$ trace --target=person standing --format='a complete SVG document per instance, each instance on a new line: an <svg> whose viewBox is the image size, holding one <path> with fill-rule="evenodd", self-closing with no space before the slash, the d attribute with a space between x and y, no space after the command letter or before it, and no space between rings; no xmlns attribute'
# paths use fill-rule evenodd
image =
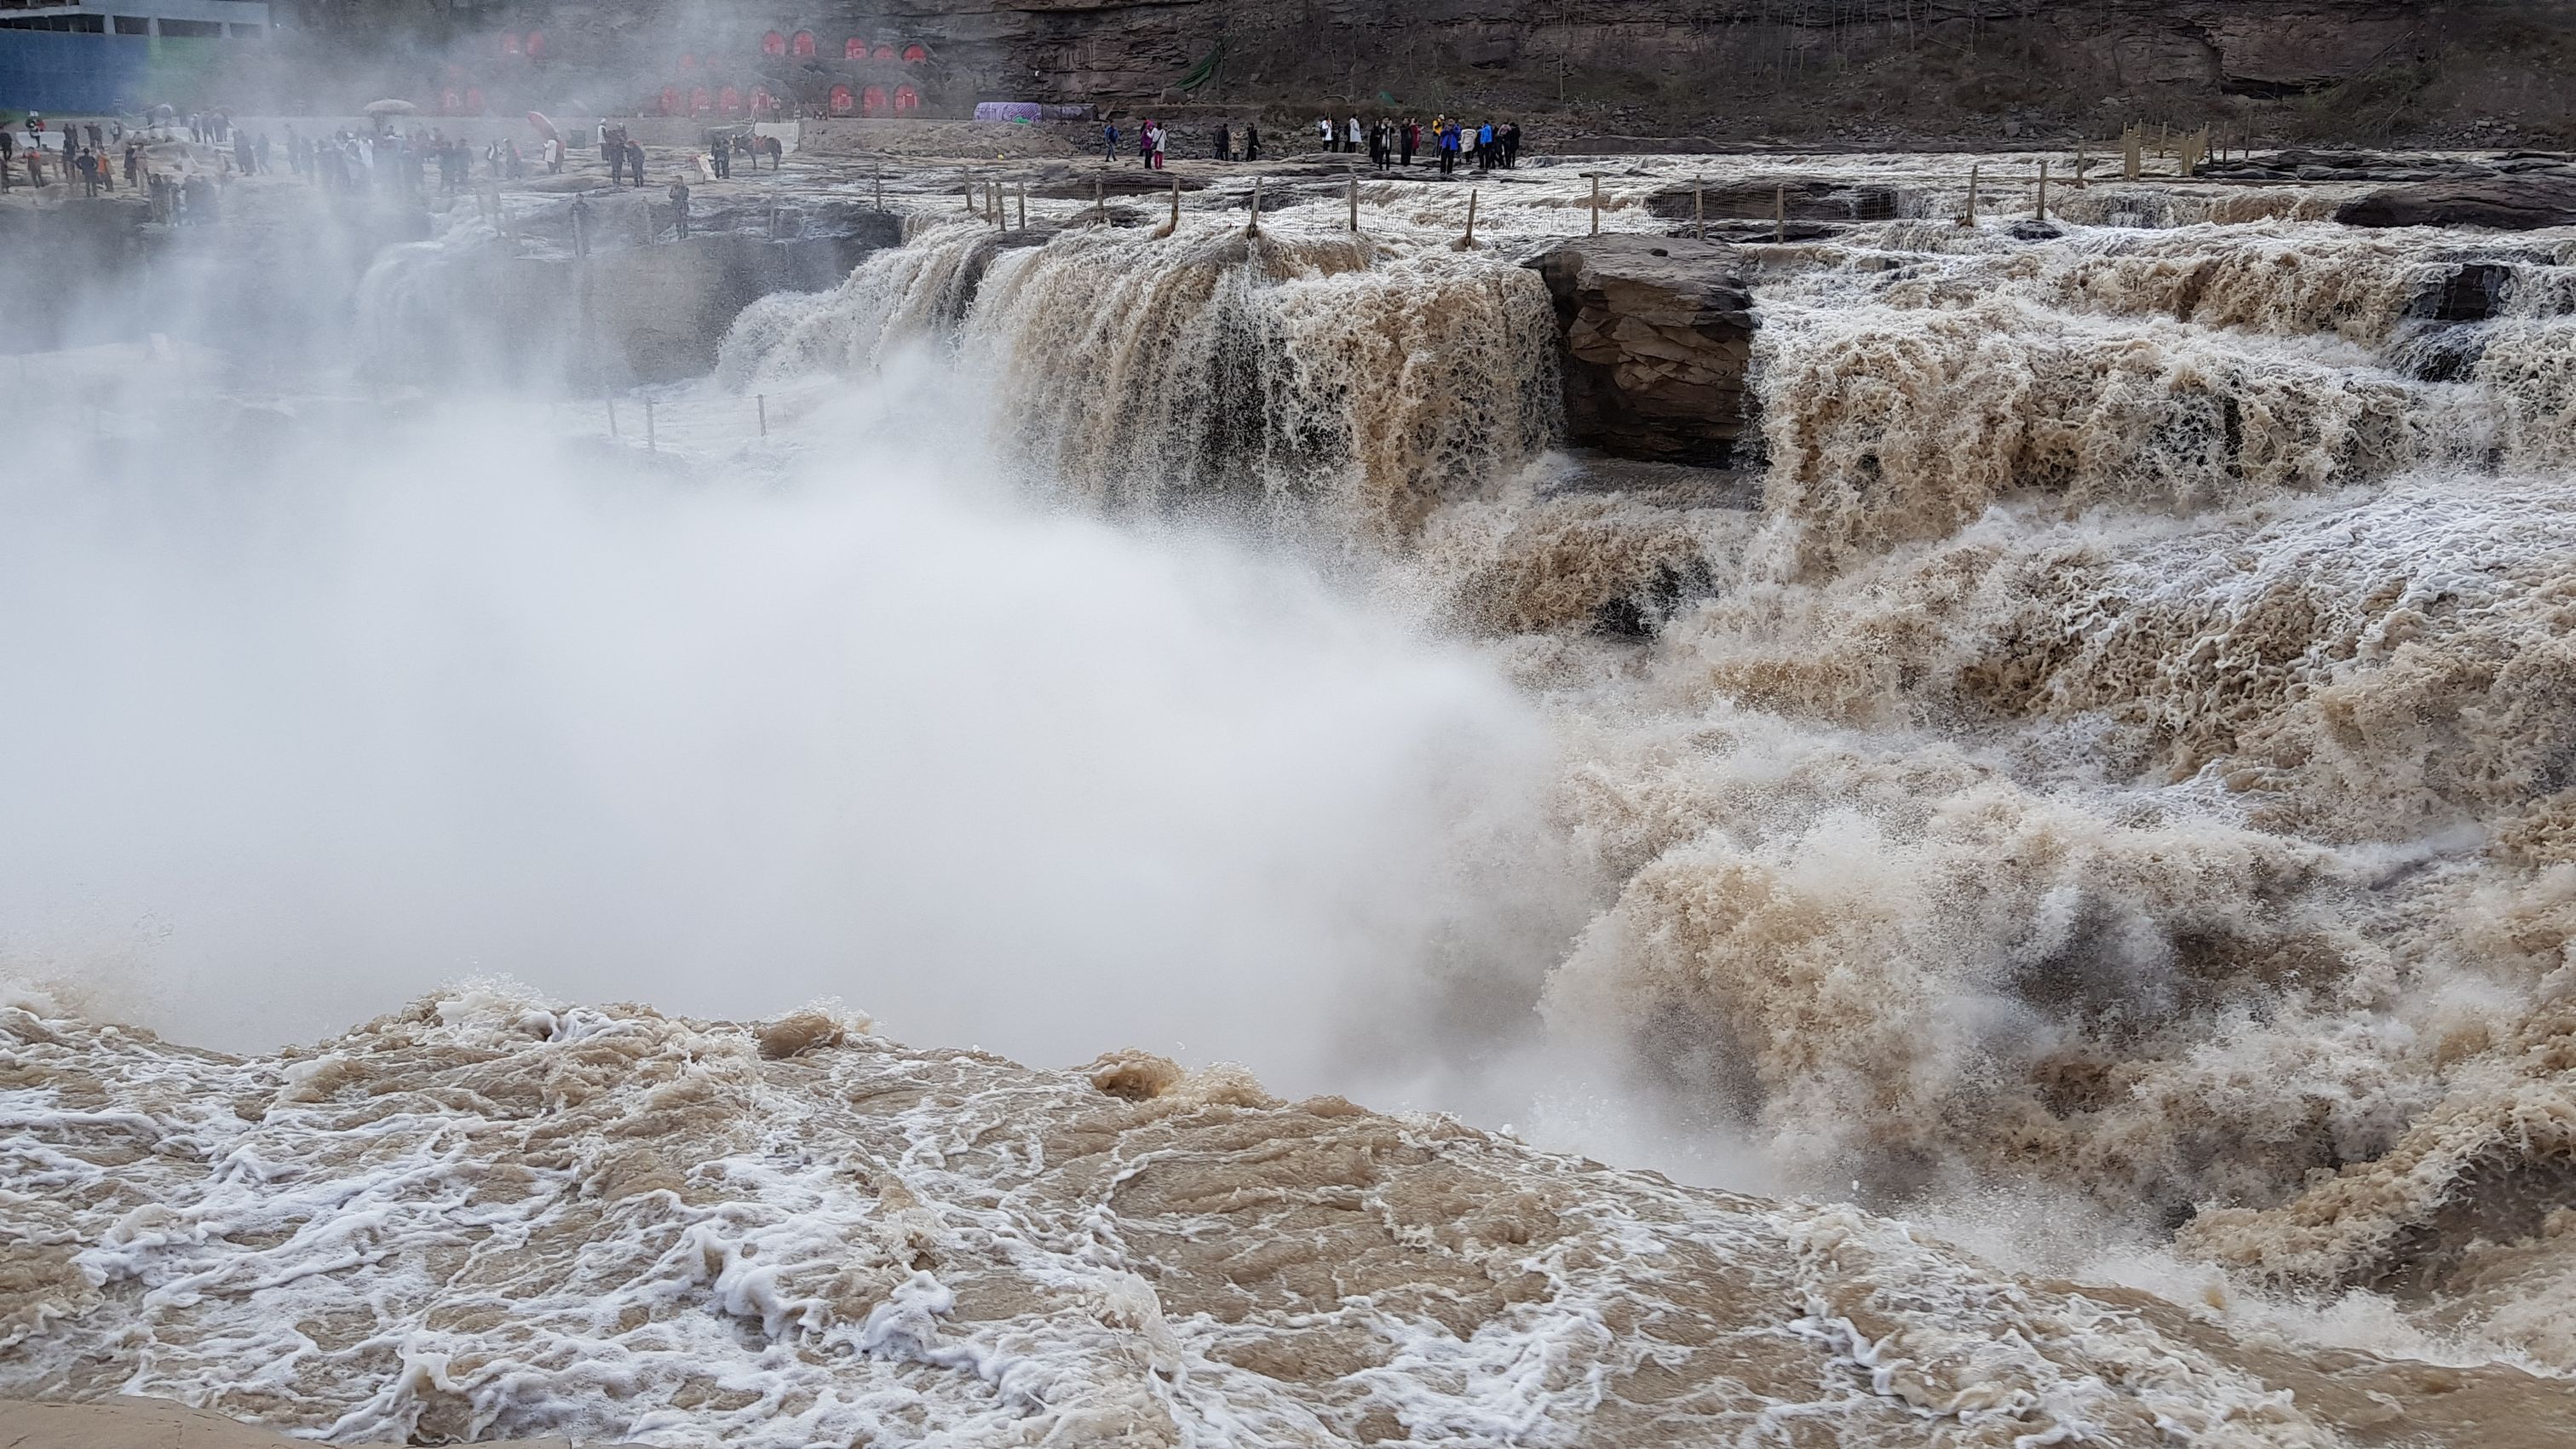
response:
<svg viewBox="0 0 2576 1449"><path fill-rule="evenodd" d="M1232 141L1231 131L1228 123L1220 118L1214 134L1213 149L1214 159L1221 163L1233 160L1231 153Z"/></svg>
<svg viewBox="0 0 2576 1449"><path fill-rule="evenodd" d="M1158 122L1153 128L1151 165L1156 170L1165 169L1168 137L1168 127Z"/></svg>
<svg viewBox="0 0 2576 1449"><path fill-rule="evenodd" d="M1320 118L1316 124L1323 149L1329 153L1336 149L1334 127L1328 118Z"/></svg>
<svg viewBox="0 0 2576 1449"><path fill-rule="evenodd" d="M0 194L5 194L13 184L12 170L16 147L14 136L4 127L0 127Z"/></svg>
<svg viewBox="0 0 2576 1449"><path fill-rule="evenodd" d="M570 219L574 254L578 258L589 256L590 248L590 232L592 209L585 196L576 195L570 209Z"/></svg>
<svg viewBox="0 0 2576 1449"><path fill-rule="evenodd" d="M77 154L74 163L84 185L86 196L95 197L99 193L97 156L92 152L84 148Z"/></svg>
<svg viewBox="0 0 2576 1449"><path fill-rule="evenodd" d="M1244 130L1244 159L1248 162L1254 162L1259 160L1260 135L1256 121L1247 120Z"/></svg>
<svg viewBox="0 0 2576 1449"><path fill-rule="evenodd" d="M1354 115L1347 119L1345 133L1348 153L1355 154L1362 150L1363 134L1359 119Z"/></svg>
<svg viewBox="0 0 2576 1449"><path fill-rule="evenodd" d="M1402 166L1409 168L1413 163L1413 158L1419 142L1419 124L1407 117L1397 128L1398 147Z"/></svg>
<svg viewBox="0 0 2576 1449"><path fill-rule="evenodd" d="M124 151L123 164L126 183L130 189L139 184L142 156L142 147L138 140L128 139Z"/></svg>
<svg viewBox="0 0 2576 1449"><path fill-rule="evenodd" d="M632 174L632 185L639 190L645 186L645 154L639 142L629 139L626 144L628 168Z"/></svg>
<svg viewBox="0 0 2576 1449"><path fill-rule="evenodd" d="M686 239L689 235L690 190L684 179L675 179L668 189L668 195L673 209L675 238Z"/></svg>
<svg viewBox="0 0 2576 1449"><path fill-rule="evenodd" d="M1114 163L1120 135L1119 129L1113 121L1104 124L1102 132L1104 151L1104 164Z"/></svg>

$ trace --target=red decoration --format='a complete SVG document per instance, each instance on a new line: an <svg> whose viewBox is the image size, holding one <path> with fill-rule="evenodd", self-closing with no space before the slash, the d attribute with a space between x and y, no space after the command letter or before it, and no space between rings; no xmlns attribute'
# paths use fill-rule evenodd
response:
<svg viewBox="0 0 2576 1449"><path fill-rule="evenodd" d="M718 104L720 111L727 115L737 114L740 109L740 93L736 87L726 86L720 92Z"/></svg>
<svg viewBox="0 0 2576 1449"><path fill-rule="evenodd" d="M484 109L484 97L480 89L470 87L465 93L464 101L466 113L476 115L482 114Z"/></svg>
<svg viewBox="0 0 2576 1449"><path fill-rule="evenodd" d="M710 94L707 88L701 86L693 89L690 98L690 114L695 115L703 115L710 110Z"/></svg>
<svg viewBox="0 0 2576 1449"><path fill-rule="evenodd" d="M545 38L542 30L530 31L526 38L524 50L527 57L533 60L541 57L545 44Z"/></svg>
<svg viewBox="0 0 2576 1449"><path fill-rule="evenodd" d="M864 89L861 100L861 115L866 116L877 116L887 113L887 95L882 86L870 85Z"/></svg>
<svg viewBox="0 0 2576 1449"><path fill-rule="evenodd" d="M667 87L661 93L659 100L660 113L664 115L677 114L681 108L681 98L677 88Z"/></svg>
<svg viewBox="0 0 2576 1449"><path fill-rule="evenodd" d="M801 59L810 59L816 55L816 40L810 31L799 31L794 35L791 47L794 57Z"/></svg>
<svg viewBox="0 0 2576 1449"><path fill-rule="evenodd" d="M829 94L829 109L831 114L837 116L847 116L852 108L853 98L851 90L847 85L834 85Z"/></svg>
<svg viewBox="0 0 2576 1449"><path fill-rule="evenodd" d="M845 60L862 60L868 57L869 50L868 43L861 37L850 37L845 41L844 56Z"/></svg>
<svg viewBox="0 0 2576 1449"><path fill-rule="evenodd" d="M683 53L679 58L679 68L683 71L690 71L696 69L698 65L698 59L694 53Z"/></svg>
<svg viewBox="0 0 2576 1449"><path fill-rule="evenodd" d="M920 63L927 60L928 54L926 48L918 43L914 43L905 47L902 53L902 60L907 63Z"/></svg>
<svg viewBox="0 0 2576 1449"><path fill-rule="evenodd" d="M897 51L891 43L877 45L874 51L873 58L880 61L892 61L897 59Z"/></svg>
<svg viewBox="0 0 2576 1449"><path fill-rule="evenodd" d="M774 57L783 56L786 50L786 39L780 32L770 31L763 36L761 43L761 51L766 56Z"/></svg>
<svg viewBox="0 0 2576 1449"><path fill-rule="evenodd" d="M521 40L516 32L507 32L500 37L501 50L507 55L517 55L521 53Z"/></svg>
<svg viewBox="0 0 2576 1449"><path fill-rule="evenodd" d="M750 103L751 111L756 116L766 114L772 110L772 98L764 87L757 87L751 92Z"/></svg>
<svg viewBox="0 0 2576 1449"><path fill-rule="evenodd" d="M898 86L893 96L893 109L898 114L918 110L922 101L917 90L908 84Z"/></svg>
<svg viewBox="0 0 2576 1449"><path fill-rule="evenodd" d="M459 113L462 104L460 95L455 89L448 89L441 96L440 115L453 115Z"/></svg>

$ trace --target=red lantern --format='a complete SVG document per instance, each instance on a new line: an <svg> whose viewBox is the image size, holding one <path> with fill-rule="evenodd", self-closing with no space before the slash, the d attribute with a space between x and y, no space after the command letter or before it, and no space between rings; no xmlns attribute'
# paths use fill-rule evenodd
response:
<svg viewBox="0 0 2576 1449"><path fill-rule="evenodd" d="M829 109L831 114L837 116L847 116L852 108L853 98L851 90L847 85L834 85L829 94Z"/></svg>
<svg viewBox="0 0 2576 1449"><path fill-rule="evenodd" d="M545 44L544 33L540 30L529 32L525 42L525 55L532 60L541 57Z"/></svg>
<svg viewBox="0 0 2576 1449"><path fill-rule="evenodd" d="M881 86L871 85L864 89L861 100L861 115L873 117L885 114L887 107L887 94Z"/></svg>
<svg viewBox="0 0 2576 1449"><path fill-rule="evenodd" d="M784 56L786 49L786 40L782 34L772 30L764 35L761 42L761 51L766 56L775 57Z"/></svg>
<svg viewBox="0 0 2576 1449"><path fill-rule="evenodd" d="M791 47L794 58L805 59L813 58L816 53L816 40L810 31L798 31L793 38Z"/></svg>
<svg viewBox="0 0 2576 1449"><path fill-rule="evenodd" d="M921 103L919 94L915 88L908 84L897 87L893 98L893 109L898 114L918 110Z"/></svg>
<svg viewBox="0 0 2576 1449"><path fill-rule="evenodd" d="M890 44L880 44L874 49L873 58L880 61L893 61L897 59L897 50Z"/></svg>
<svg viewBox="0 0 2576 1449"><path fill-rule="evenodd" d="M733 115L740 111L740 93L736 87L726 86L721 90L718 103L720 111L727 115Z"/></svg>
<svg viewBox="0 0 2576 1449"><path fill-rule="evenodd" d="M902 54L902 59L907 63L920 63L927 60L927 53L926 48L916 42L905 47Z"/></svg>

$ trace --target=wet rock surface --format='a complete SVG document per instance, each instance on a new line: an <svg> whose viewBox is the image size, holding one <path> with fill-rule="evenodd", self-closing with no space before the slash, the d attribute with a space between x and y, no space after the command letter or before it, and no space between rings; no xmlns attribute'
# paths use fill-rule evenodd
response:
<svg viewBox="0 0 2576 1449"><path fill-rule="evenodd" d="M2471 227L2518 231L2576 224L2576 177L2527 176L2523 177L2431 182L2387 189L2355 199L2336 209L2335 219L2349 225L2380 228L2422 226Z"/></svg>
<svg viewBox="0 0 2576 1449"><path fill-rule="evenodd" d="M1676 186L1658 192L1648 199L1648 208L1658 217L1687 221L1704 214L1709 220L1757 220L1767 222L1781 215L1795 223L1847 223L1893 219L1897 214L1897 188L1817 180L1739 182L1701 187Z"/></svg>
<svg viewBox="0 0 2576 1449"><path fill-rule="evenodd" d="M1557 244L1527 263L1540 273L1554 300L1560 328L1566 421L1570 441L1622 457L1725 466L1754 428L1744 387L1755 317L1736 248L1722 244L1639 236L1598 236Z"/></svg>

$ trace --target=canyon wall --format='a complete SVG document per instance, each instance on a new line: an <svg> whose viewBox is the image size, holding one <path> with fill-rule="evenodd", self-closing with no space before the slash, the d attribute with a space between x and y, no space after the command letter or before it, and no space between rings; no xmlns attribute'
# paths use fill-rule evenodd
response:
<svg viewBox="0 0 2576 1449"><path fill-rule="evenodd" d="M2576 60L2576 12L2547 0L1615 0L749 0L611 4L588 0L509 0L485 5L395 6L383 0L301 0L297 15L306 40L374 54L403 41L419 84L471 89L498 113L543 101L595 110L654 109L666 92L761 90L790 103L828 107L834 88L914 89L924 114L964 114L977 99L1054 100L1185 115L1202 108L1308 117L1314 108L1507 111L1538 120L1541 133L1613 147L1641 142L2107 135L2129 120L2201 124L2286 138L2547 140L2564 134L2576 105L2552 79ZM811 37L812 55L762 53L770 34Z"/></svg>

